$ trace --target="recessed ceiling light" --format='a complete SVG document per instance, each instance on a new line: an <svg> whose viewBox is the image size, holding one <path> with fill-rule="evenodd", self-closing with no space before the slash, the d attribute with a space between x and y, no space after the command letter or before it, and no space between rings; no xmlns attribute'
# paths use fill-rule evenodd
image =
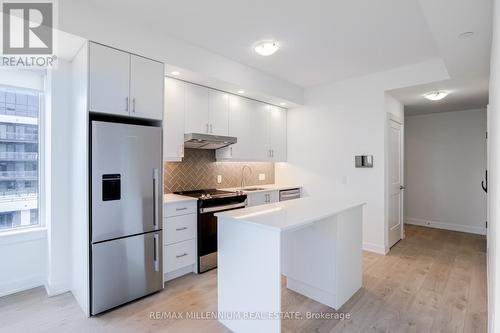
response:
<svg viewBox="0 0 500 333"><path fill-rule="evenodd" d="M459 38L462 39L466 39L471 37L475 34L474 33L473 31L466 31L468 32L464 32L458 35Z"/></svg>
<svg viewBox="0 0 500 333"><path fill-rule="evenodd" d="M280 105L281 106L286 106L286 103L285 102L281 102Z"/></svg>
<svg viewBox="0 0 500 333"><path fill-rule="evenodd" d="M243 94L246 92L243 90L238 90L237 93L239 94Z"/></svg>
<svg viewBox="0 0 500 333"><path fill-rule="evenodd" d="M442 99L446 97L449 93L450 92L444 91L434 91L432 92L431 92L424 94L424 97L432 101L437 101Z"/></svg>
<svg viewBox="0 0 500 333"><path fill-rule="evenodd" d="M171 74L175 76L181 75L180 74L180 72L176 71L172 71Z"/></svg>
<svg viewBox="0 0 500 333"><path fill-rule="evenodd" d="M255 52L263 56L269 56L273 54L279 49L279 44L275 41L262 41L258 43L254 46L254 48Z"/></svg>

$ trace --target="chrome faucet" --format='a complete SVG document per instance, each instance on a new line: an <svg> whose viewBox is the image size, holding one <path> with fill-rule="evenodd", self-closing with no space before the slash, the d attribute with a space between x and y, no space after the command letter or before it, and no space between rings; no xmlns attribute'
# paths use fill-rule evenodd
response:
<svg viewBox="0 0 500 333"><path fill-rule="evenodd" d="M244 175L245 169L249 170L249 175L253 175L251 174L253 173L251 167L247 165L245 165L242 167L241 180L241 185L240 183L242 190L245 186L245 173Z"/></svg>

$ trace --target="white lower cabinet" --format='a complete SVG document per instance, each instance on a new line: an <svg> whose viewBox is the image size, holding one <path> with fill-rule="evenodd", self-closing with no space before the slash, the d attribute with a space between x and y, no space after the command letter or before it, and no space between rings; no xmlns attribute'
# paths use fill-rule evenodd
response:
<svg viewBox="0 0 500 333"><path fill-rule="evenodd" d="M188 240L173 244L164 246L164 265L167 269L166 273L174 272L182 268L193 265L195 261L195 239L190 239L192 240Z"/></svg>
<svg viewBox="0 0 500 333"><path fill-rule="evenodd" d="M247 193L247 206L249 207L261 205L271 203L278 202L279 200L279 191L275 190L271 191L252 193Z"/></svg>
<svg viewBox="0 0 500 333"><path fill-rule="evenodd" d="M164 209L165 217L163 223L163 262L164 282L192 272L196 272L196 237L197 215L196 213L197 201L187 201L185 202L166 203Z"/></svg>

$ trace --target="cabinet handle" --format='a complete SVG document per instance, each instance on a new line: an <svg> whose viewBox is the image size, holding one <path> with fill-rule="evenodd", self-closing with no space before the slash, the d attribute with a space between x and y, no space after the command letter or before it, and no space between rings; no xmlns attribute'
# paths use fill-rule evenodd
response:
<svg viewBox="0 0 500 333"><path fill-rule="evenodd" d="M135 96L132 100L132 105L133 107L132 112L134 112L135 114L136 110L136 105Z"/></svg>
<svg viewBox="0 0 500 333"><path fill-rule="evenodd" d="M176 228L176 231L180 231L188 229L187 227L183 227L179 228Z"/></svg>
<svg viewBox="0 0 500 333"><path fill-rule="evenodd" d="M180 255L176 255L176 258L180 258L189 255L186 253L184 253Z"/></svg>
<svg viewBox="0 0 500 333"><path fill-rule="evenodd" d="M210 124L210 133L213 133L212 126L212 124Z"/></svg>
<svg viewBox="0 0 500 333"><path fill-rule="evenodd" d="M159 251L158 246L158 234L155 234L153 239L154 243L153 256L153 266L155 271L159 271L159 264L158 255Z"/></svg>
<svg viewBox="0 0 500 333"><path fill-rule="evenodd" d="M233 155L233 151L231 146L230 148L230 157L234 156Z"/></svg>
<svg viewBox="0 0 500 333"><path fill-rule="evenodd" d="M274 155L274 151L272 148L271 152L271 156L273 159Z"/></svg>
<svg viewBox="0 0 500 333"><path fill-rule="evenodd" d="M206 133L209 133L209 125L207 122L206 127Z"/></svg>
<svg viewBox="0 0 500 333"><path fill-rule="evenodd" d="M176 208L176 211L180 211L185 210L188 208L186 207L182 207L180 208Z"/></svg>
<svg viewBox="0 0 500 333"><path fill-rule="evenodd" d="M126 104L125 111L127 111L128 113L129 109L129 97L126 97L125 100L126 100Z"/></svg>

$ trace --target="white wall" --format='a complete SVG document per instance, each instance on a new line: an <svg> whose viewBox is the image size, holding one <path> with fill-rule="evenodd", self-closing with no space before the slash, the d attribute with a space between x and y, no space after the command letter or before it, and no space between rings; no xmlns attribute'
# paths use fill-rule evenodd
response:
<svg viewBox="0 0 500 333"><path fill-rule="evenodd" d="M486 218L486 195L480 185L485 176L486 164L486 110L470 110L411 116L405 118L406 194L406 223L422 225L458 231L486 234L485 222Z"/></svg>
<svg viewBox="0 0 500 333"><path fill-rule="evenodd" d="M367 202L364 212L363 231L363 240L365 249L381 253L386 253L385 220L385 139L386 117L385 91L402 87L420 84L427 82L441 80L448 76L442 62L431 62L414 65L312 88L305 91L305 107L289 110L287 118L287 147L288 163L276 163L276 179L278 183L292 182L304 185L305 195L322 196L330 196L334 201L336 196L348 196L355 197ZM372 154L374 158L374 169L354 169L354 156L359 154Z"/></svg>
<svg viewBox="0 0 500 333"><path fill-rule="evenodd" d="M498 286L498 267L500 267L500 249L498 221L500 209L500 182L499 178L500 170L500 156L498 152L500 148L500 138L499 134L500 126L500 60L500 4L499 0L495 0L493 14L493 39L491 56L490 91L489 97L488 124L489 137L488 140L488 150L489 154L488 161L489 179L488 202L488 219L489 223L488 232L488 282L489 322L489 332L493 333L498 331L500 316L500 289Z"/></svg>
<svg viewBox="0 0 500 333"><path fill-rule="evenodd" d="M46 177L46 183L48 191L47 212L47 276L46 289L50 296L68 291L70 286L71 268L71 258L69 249L71 245L70 220L70 191L69 186L71 165L70 164L71 145L69 140L71 128L70 116L71 70L70 63L59 58L58 67L49 73L48 80L50 87L50 99L51 103L50 122L47 127L49 137L47 141L49 145L46 158L49 158L48 173Z"/></svg>

